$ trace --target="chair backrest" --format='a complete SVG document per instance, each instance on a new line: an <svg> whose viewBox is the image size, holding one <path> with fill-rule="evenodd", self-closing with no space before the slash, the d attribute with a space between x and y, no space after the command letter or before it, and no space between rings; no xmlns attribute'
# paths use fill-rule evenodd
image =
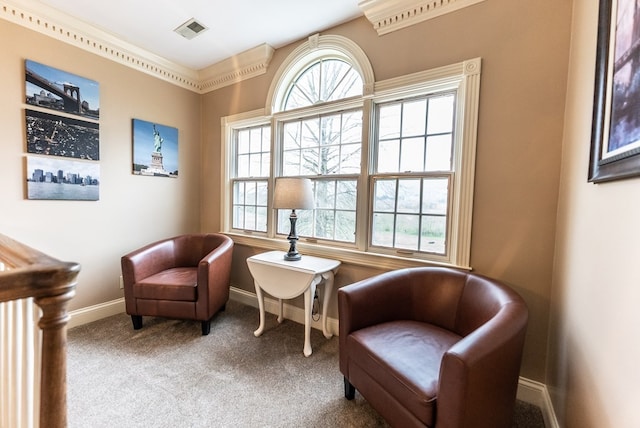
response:
<svg viewBox="0 0 640 428"><path fill-rule="evenodd" d="M196 267L202 258L219 246L230 239L226 235L211 233L209 234L189 234L177 236L173 239L175 263L175 267Z"/></svg>
<svg viewBox="0 0 640 428"><path fill-rule="evenodd" d="M462 295L458 307L458 314L454 331L462 336L466 336L486 323L497 315L511 304L516 305L526 306L521 297L511 289L505 286L498 281L474 274L470 273L466 275L466 281Z"/></svg>
<svg viewBox="0 0 640 428"><path fill-rule="evenodd" d="M467 335L485 323L497 314L503 306L511 302L518 302L524 304L520 296L497 281L475 274L455 269L432 267L421 267L396 270L381 275L390 277L386 280L392 284L397 284L388 306L397 308L397 314L390 315L392 319L409 319L433 324L463 336Z"/></svg>

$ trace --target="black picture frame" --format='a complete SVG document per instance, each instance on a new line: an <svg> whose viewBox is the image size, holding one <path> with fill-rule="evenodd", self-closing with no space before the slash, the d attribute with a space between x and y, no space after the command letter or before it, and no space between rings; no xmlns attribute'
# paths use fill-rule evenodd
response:
<svg viewBox="0 0 640 428"><path fill-rule="evenodd" d="M609 150L612 131L617 136L622 134L617 127L622 125L640 130L640 122L636 125L630 126L626 118L631 117L640 117L640 93L635 97L626 99L638 100L636 106L634 102L631 107L627 104L616 103L621 97L613 101L614 97L620 93L614 93L615 73L616 69L613 63L612 55L619 29L613 16L614 11L624 2L636 2L636 0L600 0L599 9L596 65L591 147L588 181L597 183L630 178L640 176L640 148L633 144L629 144L629 148L625 150L625 144L616 150ZM637 61L638 76L640 76L640 49L636 50L629 49L627 57L631 57L631 67L635 66L632 62ZM633 17L634 25L640 26L640 14L637 10ZM628 96L632 92L629 84L623 93ZM621 59L618 64L626 64ZM636 113L630 116L629 111ZM622 54L620 58L627 58Z"/></svg>

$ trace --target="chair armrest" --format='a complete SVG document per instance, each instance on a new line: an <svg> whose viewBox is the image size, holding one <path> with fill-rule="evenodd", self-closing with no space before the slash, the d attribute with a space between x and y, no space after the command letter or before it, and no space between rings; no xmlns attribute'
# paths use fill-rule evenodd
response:
<svg viewBox="0 0 640 428"><path fill-rule="evenodd" d="M198 319L206 320L210 308L217 308L223 305L228 300L230 284L230 279L233 249L233 241L225 235L220 235L220 244L201 259L198 265L198 278L197 283L199 300L196 306L196 314Z"/></svg>
<svg viewBox="0 0 640 428"><path fill-rule="evenodd" d="M494 317L454 345L443 357L440 371L438 391L438 409L436 426L476 427L479 420L483 422L482 427L510 426L510 422L508 412L492 412L491 409L508 409L513 407L517 390L517 386L528 319L528 310L523 303L513 302L505 305Z"/></svg>

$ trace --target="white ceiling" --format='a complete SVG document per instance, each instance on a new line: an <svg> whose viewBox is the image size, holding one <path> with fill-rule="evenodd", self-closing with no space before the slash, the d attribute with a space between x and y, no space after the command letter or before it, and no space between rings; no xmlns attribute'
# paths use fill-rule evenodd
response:
<svg viewBox="0 0 640 428"><path fill-rule="evenodd" d="M39 2L107 32L124 41L176 63L194 70L199 70L264 43L277 48L363 15L357 0L108 0L39 0ZM209 28L189 41L172 30L192 18Z"/></svg>

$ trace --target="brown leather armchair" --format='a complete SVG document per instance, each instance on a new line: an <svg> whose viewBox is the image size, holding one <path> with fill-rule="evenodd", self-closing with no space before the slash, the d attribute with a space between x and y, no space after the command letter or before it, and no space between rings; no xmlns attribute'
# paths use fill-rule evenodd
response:
<svg viewBox="0 0 640 428"><path fill-rule="evenodd" d="M126 308L127 314L131 315L134 329L142 329L142 315L201 321L203 335L209 334L211 318L218 312L224 310L229 297L231 264L233 248L233 241L227 236L220 234L192 234L178 236L153 243L123 256L121 260Z"/></svg>
<svg viewBox="0 0 640 428"><path fill-rule="evenodd" d="M356 390L394 427L480 428L511 428L523 347L528 319L528 310L522 298L507 286L486 277L453 269L424 267L395 270L338 289L340 369L345 379L345 397L353 400Z"/></svg>

